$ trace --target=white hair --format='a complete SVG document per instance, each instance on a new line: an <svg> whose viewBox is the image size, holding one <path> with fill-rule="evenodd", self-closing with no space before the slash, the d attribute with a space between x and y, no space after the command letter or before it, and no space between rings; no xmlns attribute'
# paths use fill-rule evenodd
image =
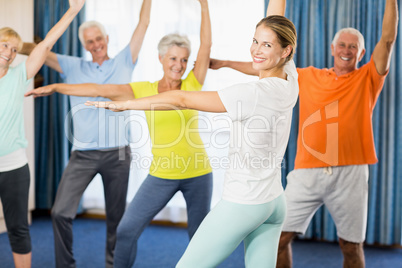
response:
<svg viewBox="0 0 402 268"><path fill-rule="evenodd" d="M336 33L332 41L332 45L335 46L339 38L342 33L349 33L354 35L357 36L359 43L359 53L365 49L365 43L363 35L362 36L361 32L354 28L343 28Z"/></svg>
<svg viewBox="0 0 402 268"><path fill-rule="evenodd" d="M92 27L95 27L99 29L104 37L106 37L107 36L106 31L103 25L100 23L96 21L88 21L83 23L82 23L79 28L79 34L78 32L79 38L79 39L82 45L85 46L84 33L85 30Z"/></svg>
<svg viewBox="0 0 402 268"><path fill-rule="evenodd" d="M160 56L163 57L167 52L170 47L175 46L186 48L188 51L190 55L191 51L191 44L187 36L183 35L175 34L168 34L161 39L158 45L158 51Z"/></svg>

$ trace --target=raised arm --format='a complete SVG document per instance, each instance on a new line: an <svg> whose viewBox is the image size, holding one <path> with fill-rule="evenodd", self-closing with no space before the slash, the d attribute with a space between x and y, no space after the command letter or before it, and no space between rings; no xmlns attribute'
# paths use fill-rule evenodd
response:
<svg viewBox="0 0 402 268"><path fill-rule="evenodd" d="M388 71L389 67L394 44L396 40L397 34L397 29L399 17L398 16L398 9L397 0L387 0L386 2L382 26L382 32L381 37L379 41L376 45L373 52L373 59L378 73L381 75L385 74Z"/></svg>
<svg viewBox="0 0 402 268"><path fill-rule="evenodd" d="M44 40L42 41L33 49L26 62L27 76L28 79L32 78L39 70L45 62L47 55L50 51L55 43L58 39L64 32L83 6L86 0L69 0L70 7L60 20L52 28L47 34Z"/></svg>
<svg viewBox="0 0 402 268"><path fill-rule="evenodd" d="M133 33L132 37L130 41L130 46L132 58L133 63L135 63L138 57L148 26L150 22L151 0L143 0L143 3L141 8L139 21L137 26Z"/></svg>
<svg viewBox="0 0 402 268"><path fill-rule="evenodd" d="M208 4L207 0L199 0L201 7L201 18L200 41L200 47L197 56L195 65L193 70L194 74L197 79L199 83L203 84L205 80L206 74L209 66L210 54L212 43L211 25L209 11Z"/></svg>
<svg viewBox="0 0 402 268"><path fill-rule="evenodd" d="M57 83L37 88L26 92L25 97L31 96L35 97L41 97L50 95L56 92L67 95L79 96L92 97L101 97L108 98L112 100L125 100L134 99L134 94L129 84L96 84L92 83L80 84L69 84Z"/></svg>
<svg viewBox="0 0 402 268"><path fill-rule="evenodd" d="M279 15L284 16L285 14L286 4L286 0L270 0L267 8L266 15L266 16L275 15Z"/></svg>
<svg viewBox="0 0 402 268"><path fill-rule="evenodd" d="M226 110L217 92L215 91L190 91L172 90L148 97L123 101L101 102L94 102L90 101L86 102L86 105L109 109L113 111L136 110L165 110L188 109L192 109L209 112L221 113L226 112Z"/></svg>
<svg viewBox="0 0 402 268"><path fill-rule="evenodd" d="M53 52L49 51L46 57L44 64L49 67L55 70L60 73L62 73L62 70L57 58L57 54ZM20 54L29 56L32 52L36 46L38 44L32 43L28 43L24 42L23 44L23 48L19 52Z"/></svg>
<svg viewBox="0 0 402 268"><path fill-rule="evenodd" d="M216 70L221 68L226 67L233 69L248 75L253 75L258 76L259 74L260 73L252 68L252 62L245 62L225 60L210 59L210 64L209 68ZM279 15L284 16L286 7L286 0L270 0L267 8L266 15L266 16L275 15Z"/></svg>

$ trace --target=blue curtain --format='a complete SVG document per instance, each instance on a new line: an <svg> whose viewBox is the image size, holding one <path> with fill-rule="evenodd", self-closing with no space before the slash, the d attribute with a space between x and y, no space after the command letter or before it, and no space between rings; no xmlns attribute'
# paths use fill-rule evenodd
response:
<svg viewBox="0 0 402 268"><path fill-rule="evenodd" d="M370 166L369 189L369 203L367 233L366 243L370 244L395 245L401 245L402 241L402 164L402 96L401 87L402 69L397 67L397 63L402 61L401 23L399 23L398 38L395 46L389 74L373 114L373 125L376 149L379 162ZM295 60L297 67L314 66L320 68L333 67L333 58L330 52L330 44L335 33L340 29L346 27L353 27L361 31L365 39L366 53L361 64L368 62L375 46L380 38L385 0L287 0L286 16L295 24L298 35L298 45ZM324 206L315 215L304 237L330 241L337 241L335 226L327 210ZM286 185L286 174L293 170L296 151L298 124L298 105L294 110L294 116L289 144L284 160L282 181L284 186ZM265 0L265 6L270 2Z"/></svg>
<svg viewBox="0 0 402 268"><path fill-rule="evenodd" d="M35 99L35 173L35 183L36 209L49 209L52 207L57 188L63 171L69 159L71 146L64 132L64 124L68 117L68 113L70 109L68 99L65 95L55 94L51 96ZM34 35L44 40L46 35L53 25L62 17L69 7L69 0L34 0ZM84 18L84 11L81 11L64 34L53 47L52 51L57 53L78 56L82 55L81 45L78 39L78 28ZM43 85L61 82L60 78L58 73L45 66L44 66L39 73L43 78Z"/></svg>

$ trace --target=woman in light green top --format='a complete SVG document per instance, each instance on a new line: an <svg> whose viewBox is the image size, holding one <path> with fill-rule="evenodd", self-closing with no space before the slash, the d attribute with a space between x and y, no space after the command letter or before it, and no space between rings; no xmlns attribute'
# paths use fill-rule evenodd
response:
<svg viewBox="0 0 402 268"><path fill-rule="evenodd" d="M25 137L23 117L23 97L32 79L44 63L47 54L51 49L56 41L60 37L83 6L86 0L70 0L70 8L61 19L49 32L43 41L39 43L26 60L14 67L11 66L18 52L22 47L22 41L18 33L8 27L0 28L0 197L3 207L5 220L13 256L15 268L31 267L31 243L27 216L28 212L28 199L30 180L29 170L25 150L27 143Z"/></svg>
<svg viewBox="0 0 402 268"><path fill-rule="evenodd" d="M118 227L114 261L114 267L132 267L135 260L137 248L137 241L142 232L154 217L179 190L183 193L187 206L189 238L191 238L210 209L210 204L212 192L212 172L204 146L198 132L198 112L191 110L183 111L159 112L147 111L146 116L152 143L153 160L148 176L143 183L127 209ZM87 84L55 84L33 90L25 95L44 96L57 92L69 95L96 97L100 96L115 100L127 100L149 96L172 90L193 91L200 91L204 82L209 65L211 43L211 27L207 0L198 0L201 5L201 19L200 46L194 67L185 79L181 79L186 70L190 51L190 43L187 37L175 34L171 34L162 38L158 46L159 54L159 59L163 67L164 75L161 80L154 82L139 82L128 84L111 85Z"/></svg>

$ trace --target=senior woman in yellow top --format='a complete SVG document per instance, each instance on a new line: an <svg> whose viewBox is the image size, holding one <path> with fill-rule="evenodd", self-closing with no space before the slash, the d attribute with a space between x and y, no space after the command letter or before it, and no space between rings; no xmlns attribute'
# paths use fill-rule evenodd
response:
<svg viewBox="0 0 402 268"><path fill-rule="evenodd" d="M137 248L137 241L141 233L159 211L164 207L177 191L182 191L187 205L188 221L188 231L190 239L210 209L210 205L212 190L212 172L204 146L198 132L198 112L193 110L163 112L159 111L147 111L146 116L152 143L153 160L149 174L136 194L126 211L118 227L114 264L116 268L123 267L132 267L135 260ZM99 96L108 98L112 100L127 100L154 95L162 92L174 90L191 91L200 91L204 82L209 64L209 60L211 44L211 30L208 6L207 0L199 0L201 7L201 17L200 46L194 67L185 79L181 79L187 67L190 50L190 43L187 37L176 34L171 34L162 38L158 46L159 54L159 59L163 67L164 75L161 80L154 82L136 82L122 85L76 84L55 84L29 91L26 95L41 96L49 95L55 92L70 95L95 97Z"/></svg>

